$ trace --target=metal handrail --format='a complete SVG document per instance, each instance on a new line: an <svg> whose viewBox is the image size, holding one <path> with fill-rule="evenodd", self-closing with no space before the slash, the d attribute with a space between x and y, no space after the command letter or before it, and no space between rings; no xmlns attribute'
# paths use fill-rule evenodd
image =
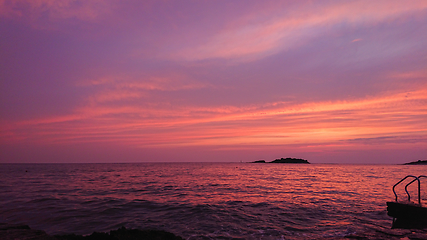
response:
<svg viewBox="0 0 427 240"><path fill-rule="evenodd" d="M397 202L398 197L395 191L395 187L403 181L409 177L411 177L416 178L412 181L416 181L417 180L419 185L417 186L420 186L420 181L418 177L411 175L407 175L407 176L403 178L398 182L394 185L392 189L395 196L395 201ZM418 188L419 192L419 204L421 205L420 191L420 187ZM408 201L410 198L409 193L406 191L408 195Z"/></svg>
<svg viewBox="0 0 427 240"><path fill-rule="evenodd" d="M410 195L407 189L408 186L417 180L418 180L418 199L420 207L421 205L421 197L420 178L427 178L427 176L423 175L418 176L416 179L415 179L410 182L405 186L405 190L408 196L408 203L410 200Z"/></svg>

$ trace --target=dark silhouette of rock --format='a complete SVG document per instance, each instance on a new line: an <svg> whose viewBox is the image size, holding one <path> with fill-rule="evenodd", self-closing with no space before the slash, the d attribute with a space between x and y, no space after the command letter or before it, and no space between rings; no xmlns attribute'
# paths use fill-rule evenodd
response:
<svg viewBox="0 0 427 240"><path fill-rule="evenodd" d="M124 227L120 228L117 230L113 230L108 233L95 232L90 235L86 236L78 235L74 234L50 236L45 232L41 230L36 230L30 229L29 225L17 225L2 223L0 223L0 239L3 240L182 240L184 239L171 233L165 231L155 230L149 230L127 229Z"/></svg>
<svg viewBox="0 0 427 240"><path fill-rule="evenodd" d="M420 160L413 162L405 163L402 165L427 165L427 160Z"/></svg>
<svg viewBox="0 0 427 240"><path fill-rule="evenodd" d="M252 162L254 163L266 163L266 161L264 160L259 160L257 161Z"/></svg>
<svg viewBox="0 0 427 240"><path fill-rule="evenodd" d="M307 160L295 158L280 158L282 159L277 159L271 162L272 163L300 163L309 164L309 162Z"/></svg>
<svg viewBox="0 0 427 240"><path fill-rule="evenodd" d="M108 233L103 233L95 232L88 236L74 235L76 234L66 235L58 235L54 237L59 240L182 240L184 239L171 233L165 231L155 230L149 230L127 229L123 227L117 230L113 230Z"/></svg>
<svg viewBox="0 0 427 240"><path fill-rule="evenodd" d="M0 239L5 240L55 240L55 238L49 235L45 232L41 230L37 230L29 229L31 228L27 225L12 224L0 223Z"/></svg>
<svg viewBox="0 0 427 240"><path fill-rule="evenodd" d="M306 164L310 164L307 160L295 158L280 158L282 159L277 159L273 161L269 162L267 162L264 160L259 160L251 163L289 163Z"/></svg>

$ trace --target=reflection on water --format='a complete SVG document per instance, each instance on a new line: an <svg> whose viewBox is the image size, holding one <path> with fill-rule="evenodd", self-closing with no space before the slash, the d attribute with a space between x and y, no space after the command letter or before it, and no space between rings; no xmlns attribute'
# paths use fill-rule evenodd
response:
<svg viewBox="0 0 427 240"><path fill-rule="evenodd" d="M0 222L25 223L34 228L43 229L52 234L73 232L80 234L87 234L95 231L105 231L122 226L142 228L154 228L168 230L189 239L196 239L201 237L220 238L242 237L246 239L277 239L281 237L301 239L306 238L342 237L372 229L389 229L392 219L387 216L385 203L394 199L391 186L407 174L418 175L427 174L427 166L365 165L323 165L224 163L145 163L135 164L2 164L0 170ZM422 199L427 202L427 182L423 180L424 189ZM412 195L417 196L416 183L408 187ZM406 198L403 188L397 190L399 197Z"/></svg>

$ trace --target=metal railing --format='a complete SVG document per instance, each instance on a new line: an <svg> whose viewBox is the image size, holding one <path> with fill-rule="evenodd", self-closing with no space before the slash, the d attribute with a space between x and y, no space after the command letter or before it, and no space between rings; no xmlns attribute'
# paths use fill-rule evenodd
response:
<svg viewBox="0 0 427 240"><path fill-rule="evenodd" d="M411 197L410 196L409 191L408 193L407 187L413 183L413 182L417 181L418 183L418 202L421 207L421 197L420 178L427 178L427 176L423 175L418 176L418 177L411 175L407 175L407 176L403 178L393 186L393 192L395 196L395 200L397 203L398 197L395 191L395 187L401 183L402 182L409 177L415 178L412 181L405 185L405 191L407 194L408 198L408 202L409 202Z"/></svg>

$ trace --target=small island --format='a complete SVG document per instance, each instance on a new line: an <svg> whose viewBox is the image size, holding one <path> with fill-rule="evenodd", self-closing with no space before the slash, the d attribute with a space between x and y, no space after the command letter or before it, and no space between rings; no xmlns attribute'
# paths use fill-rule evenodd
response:
<svg viewBox="0 0 427 240"><path fill-rule="evenodd" d="M282 159L277 159L270 162L266 162L265 160L259 160L251 163L287 163L306 164L310 164L307 160L303 159L295 158L280 158Z"/></svg>
<svg viewBox="0 0 427 240"><path fill-rule="evenodd" d="M407 163L402 164L404 165L427 165L427 160L420 160L416 161Z"/></svg>

